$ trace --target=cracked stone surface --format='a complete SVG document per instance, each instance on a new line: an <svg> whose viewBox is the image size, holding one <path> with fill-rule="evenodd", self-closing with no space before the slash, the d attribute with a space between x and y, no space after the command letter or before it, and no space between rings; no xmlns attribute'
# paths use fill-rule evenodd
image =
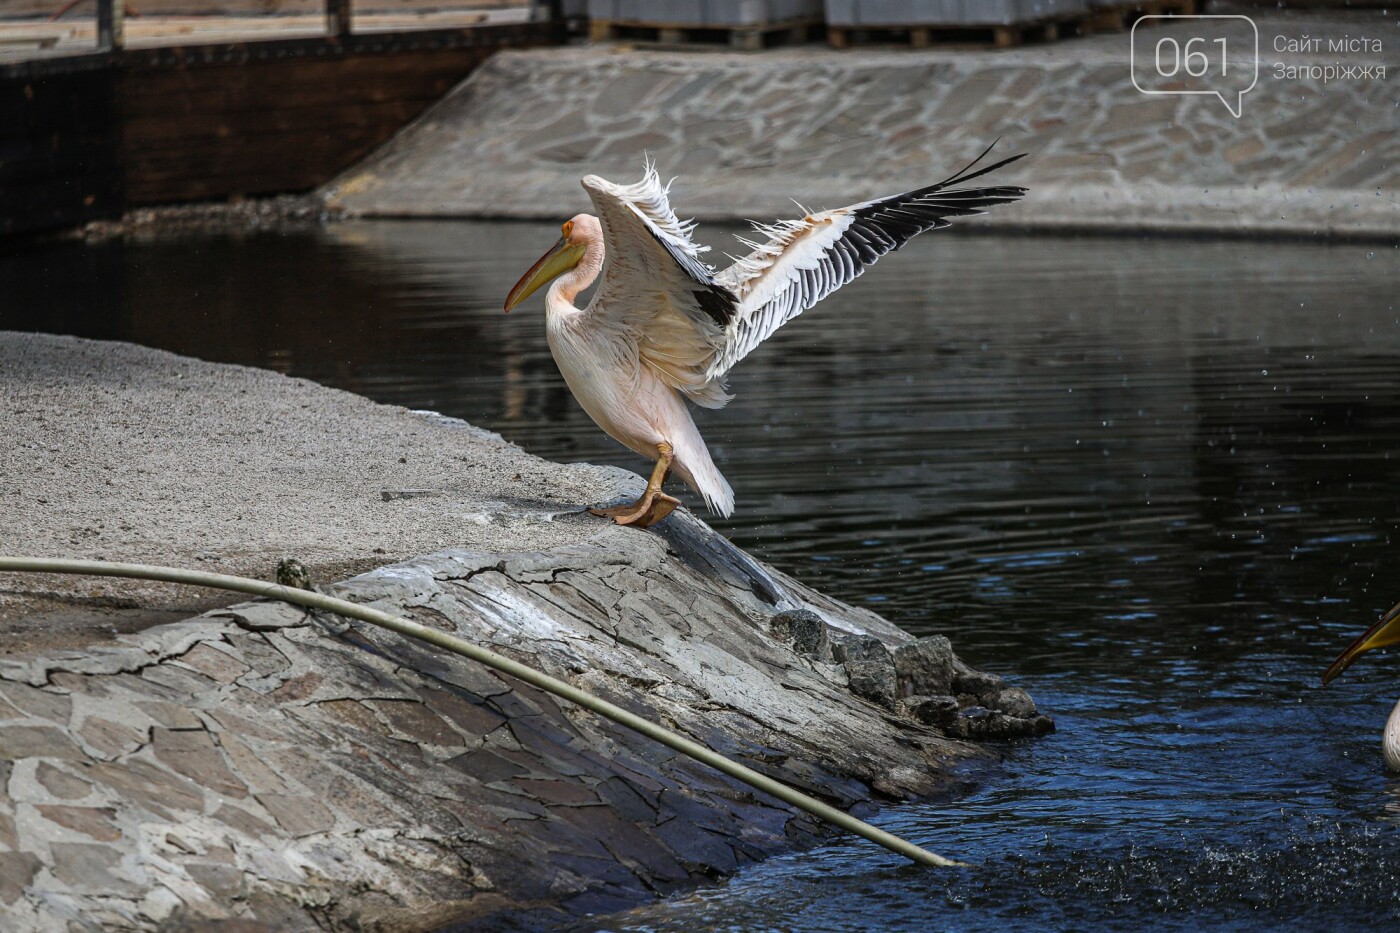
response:
<svg viewBox="0 0 1400 933"><path fill-rule="evenodd" d="M1328 40L1393 33L1380 11L1283 14L1249 6L1259 28L1260 74L1236 120L1214 96L1144 96L1131 84L1128 33L1111 33L1006 51L792 48L755 55L645 51L614 44L498 54L387 146L326 188L331 205L368 216L510 216L562 220L589 206L578 179L592 172L624 183L639 177L644 153L655 159L663 177L678 176L672 197L681 216L721 220L795 217L791 198L819 210L918 187L945 176L1000 137L999 152L1032 154L996 179L1031 187L1026 200L977 219L976 226L1392 235L1400 228L1400 135L1394 132L1396 44L1386 39L1382 52L1344 56L1326 51ZM1274 68L1336 64L1389 67L1390 79L1276 78ZM1316 54L1275 53L1274 40L1307 35L1322 41ZM1171 24L1149 29L1150 38L1188 39L1191 26Z"/></svg>
<svg viewBox="0 0 1400 933"><path fill-rule="evenodd" d="M0 930L199 929L221 921L249 930L544 929L586 912L606 912L722 876L755 859L819 841L826 831L807 817L618 726L463 660L371 627L277 603L253 601L131 631L95 632L82 647L10 644L0 660ZM1025 692L965 666L944 638L912 639L874 614L820 595L745 555L684 510L649 531L626 529L534 499L494 506L503 527L467 526L463 545L382 565L324 590L463 636L558 676L844 808L952 792L995 762L995 751L963 739L1038 735L1050 726ZM215 403L232 424L270 402L314 404L321 419L365 417L369 431L399 431L526 476L559 478L561 489L604 496L641 483L628 473L542 463L488 434L271 374L204 364L126 346L4 335L7 359L26 360L25 346L65 350L72 383L86 360L92 382L122 387L165 415L104 434L108 444L175 442L160 431ZM50 601L92 599L83 580L6 576L3 586L15 606L35 587ZM20 429L14 411L62 388L14 365L0 372L29 391L3 394L12 438ZM49 442L92 431L82 408L44 408ZM302 453L283 462L303 487L320 490L338 470ZM384 500L373 482L347 487L348 509L418 508L413 499ZM17 550L48 520L20 496ZM140 557L180 564L179 514L165 513L178 533ZM468 479L443 508L484 508ZM127 557L119 546L90 546L89 556ZM173 457L166 483L190 483ZM106 502L110 522L126 522L120 502ZM944 698L914 694L932 684L952 692ZM882 689L853 692L861 677ZM79 469L72 496L85 494Z"/></svg>

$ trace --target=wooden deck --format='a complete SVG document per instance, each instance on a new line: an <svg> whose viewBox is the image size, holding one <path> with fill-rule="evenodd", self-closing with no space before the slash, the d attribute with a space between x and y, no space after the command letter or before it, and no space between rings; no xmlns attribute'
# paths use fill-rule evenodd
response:
<svg viewBox="0 0 1400 933"><path fill-rule="evenodd" d="M326 14L303 13L292 15L219 16L215 15L145 15L126 18L124 24L125 48L144 49L200 44L224 44L279 40L320 38L327 34ZM97 50L97 24L88 5L54 22L41 17L22 20L0 19L0 63L51 55L86 54ZM417 12L360 14L354 17L353 31L358 34L389 34L523 23L528 20L528 6L519 4L485 9L438 10Z"/></svg>

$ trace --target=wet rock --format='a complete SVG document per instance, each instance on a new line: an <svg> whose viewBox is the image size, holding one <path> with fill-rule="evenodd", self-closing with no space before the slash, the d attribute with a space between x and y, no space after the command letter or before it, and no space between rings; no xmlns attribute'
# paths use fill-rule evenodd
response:
<svg viewBox="0 0 1400 933"><path fill-rule="evenodd" d="M893 665L892 657L888 648L879 638L870 635L850 633L830 633L833 660L840 665L853 660L876 660L887 657Z"/></svg>
<svg viewBox="0 0 1400 933"><path fill-rule="evenodd" d="M952 693L961 695L965 694L981 699L1000 692L1005 685L1005 681L1001 676L972 669L959 660L954 663L951 681Z"/></svg>
<svg viewBox="0 0 1400 933"><path fill-rule="evenodd" d="M1037 713L1036 705L1030 696L1024 689L1017 687L1003 688L990 702L990 706L1013 717L1029 719L1035 717Z"/></svg>
<svg viewBox="0 0 1400 933"><path fill-rule="evenodd" d="M953 681L956 659L950 642L945 636L927 636L897 647L893 652L898 681L898 692L901 697L949 695L953 693Z"/></svg>
<svg viewBox="0 0 1400 933"><path fill-rule="evenodd" d="M897 690L897 675L893 656L884 642L874 636L864 635L844 635L835 637L832 643L834 660L842 664L847 675L850 689L853 693L886 709L895 710Z"/></svg>
<svg viewBox="0 0 1400 933"><path fill-rule="evenodd" d="M844 665L851 691L856 695L891 711L895 708L897 685L893 661L863 660L851 660Z"/></svg>
<svg viewBox="0 0 1400 933"><path fill-rule="evenodd" d="M955 722L945 729L946 734L962 739L997 740L1036 737L1052 732L1054 728L1053 721L1047 717L1038 715L1028 718L1017 717L976 705L962 710Z"/></svg>
<svg viewBox="0 0 1400 933"><path fill-rule="evenodd" d="M800 609L784 611L774 614L769 621L770 630L777 639L791 642L794 651L815 660L828 662L832 660L832 647L826 623L815 613L809 610Z"/></svg>
<svg viewBox="0 0 1400 933"><path fill-rule="evenodd" d="M905 712L913 719L923 724L946 730L954 725L959 717L961 708L955 696L914 696L905 698L902 702Z"/></svg>

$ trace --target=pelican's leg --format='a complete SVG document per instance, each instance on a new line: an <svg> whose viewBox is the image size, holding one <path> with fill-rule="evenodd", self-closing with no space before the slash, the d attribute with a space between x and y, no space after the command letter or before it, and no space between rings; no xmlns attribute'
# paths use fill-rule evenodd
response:
<svg viewBox="0 0 1400 933"><path fill-rule="evenodd" d="M635 502L620 506L588 509L592 514L609 517L619 524L647 527L667 517L680 503L678 499L663 492L661 487L669 473L674 458L673 449L668 443L663 442L658 445L659 457L644 492Z"/></svg>

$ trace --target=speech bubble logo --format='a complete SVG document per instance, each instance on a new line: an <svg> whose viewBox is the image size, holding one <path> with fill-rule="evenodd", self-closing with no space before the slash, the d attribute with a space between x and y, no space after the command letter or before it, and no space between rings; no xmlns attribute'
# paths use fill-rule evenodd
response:
<svg viewBox="0 0 1400 933"><path fill-rule="evenodd" d="M1243 96L1257 85L1259 59L1257 26L1248 15L1143 15L1133 24L1130 41L1130 67L1133 84L1141 93L1149 95L1214 95L1236 119L1242 115ZM1165 25L1172 28L1143 31L1141 27Z"/></svg>

